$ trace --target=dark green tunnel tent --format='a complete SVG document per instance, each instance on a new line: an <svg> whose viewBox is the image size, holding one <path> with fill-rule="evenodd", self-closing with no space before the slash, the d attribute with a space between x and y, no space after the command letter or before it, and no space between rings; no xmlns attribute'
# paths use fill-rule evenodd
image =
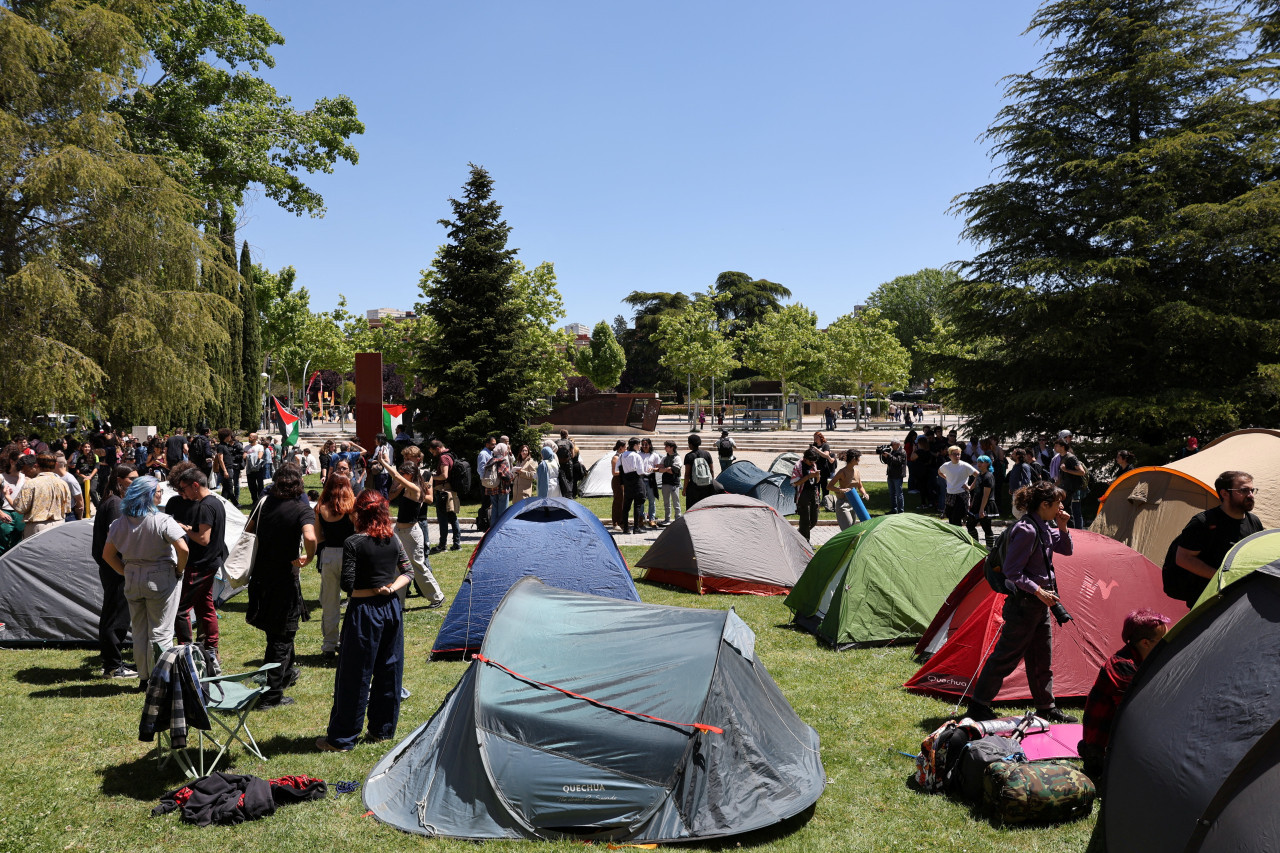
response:
<svg viewBox="0 0 1280 853"><path fill-rule="evenodd" d="M685 609L609 599L549 587L532 577L517 581L496 610L481 651L431 720L418 728L375 765L364 787L365 806L380 820L410 833L466 839L517 838L542 839L574 838L636 843L668 842L727 836L770 826L804 811L817 800L826 784L816 732L801 721L755 655L753 631L731 611Z"/></svg>

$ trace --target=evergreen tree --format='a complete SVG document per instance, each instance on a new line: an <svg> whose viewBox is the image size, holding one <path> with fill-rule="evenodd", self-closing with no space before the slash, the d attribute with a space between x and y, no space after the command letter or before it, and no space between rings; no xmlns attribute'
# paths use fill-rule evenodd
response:
<svg viewBox="0 0 1280 853"><path fill-rule="evenodd" d="M512 275L516 250L506 248L511 227L501 218L501 206L492 199L493 182L486 170L471 163L469 181L464 185L461 199L450 199L454 218L439 221L447 230L448 241L440 248L422 283L427 314L435 324L436 333L422 343L421 362L426 375L435 381L435 393L421 400L418 408L426 415L425 431L439 437L454 450L468 455L479 448L486 436L500 432L513 435L523 429L531 409L521 363L511 357L518 347L518 328L524 312L516 303Z"/></svg>
<svg viewBox="0 0 1280 853"><path fill-rule="evenodd" d="M1131 446L1151 458L1189 434L1214 435L1242 425L1274 423L1280 410L1280 300L1276 298L1280 197L1275 193L1280 105L1270 96L1280 76L1270 57L1256 55L1245 18L1188 0L1060 0L1042 6L1030 27L1052 47L1038 70L1011 78L1007 104L987 134L1000 165L998 181L958 197L956 208L966 219L965 236L981 248L954 291L951 317L958 341L976 344L955 359L956 401L982 433L1013 435L1064 428Z"/></svg>
<svg viewBox="0 0 1280 853"><path fill-rule="evenodd" d="M615 387L626 366L626 357L623 349L616 339L609 325L601 320L593 329L589 344L577 352L575 359L575 365L580 373L598 388L608 389Z"/></svg>
<svg viewBox="0 0 1280 853"><path fill-rule="evenodd" d="M262 385L261 380L262 363L261 340L259 324L260 316L248 241L242 243L239 261L240 285L240 303L242 311L242 388L240 425L242 429L255 429L260 425Z"/></svg>

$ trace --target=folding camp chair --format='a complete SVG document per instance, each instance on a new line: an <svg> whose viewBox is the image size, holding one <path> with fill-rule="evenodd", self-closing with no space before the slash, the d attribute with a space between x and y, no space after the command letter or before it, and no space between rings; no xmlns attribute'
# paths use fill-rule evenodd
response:
<svg viewBox="0 0 1280 853"><path fill-rule="evenodd" d="M210 720L220 726L225 734L222 740L203 730L196 730L196 744L174 749L168 731L160 732L158 762L162 769L171 759L191 778L200 778L213 772L234 741L240 742L251 754L264 761L266 757L259 748L247 724L249 714L256 708L267 689L263 673L279 667L279 663L269 663L249 672L203 677L199 679L209 695L204 705ZM205 762L206 739L219 751L210 763ZM202 673L204 669L203 656L192 654L197 671ZM194 749L199 759L191 757Z"/></svg>

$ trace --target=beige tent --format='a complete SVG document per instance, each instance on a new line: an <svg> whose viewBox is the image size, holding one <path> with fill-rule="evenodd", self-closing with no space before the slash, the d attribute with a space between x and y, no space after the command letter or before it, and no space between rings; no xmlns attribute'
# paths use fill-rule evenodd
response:
<svg viewBox="0 0 1280 853"><path fill-rule="evenodd" d="M1241 470L1252 474L1256 485L1263 489L1256 497L1255 511L1266 528L1280 527L1280 430L1246 429L1227 434L1208 444L1199 452L1165 466L1134 469L1115 480L1100 501L1099 512L1090 529L1125 543L1158 565L1163 563L1170 544L1194 514L1219 504L1213 484L1218 475L1227 470Z"/></svg>

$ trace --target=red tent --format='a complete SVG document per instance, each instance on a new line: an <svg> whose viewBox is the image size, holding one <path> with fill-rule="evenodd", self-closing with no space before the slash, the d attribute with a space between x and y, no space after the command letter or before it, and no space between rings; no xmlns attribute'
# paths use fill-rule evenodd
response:
<svg viewBox="0 0 1280 853"><path fill-rule="evenodd" d="M1074 553L1069 557L1055 555L1055 565L1061 597L1074 621L1054 629L1053 657L1054 691L1058 698L1086 696L1105 660L1123 645L1120 636L1123 620L1130 611L1145 607L1161 611L1175 621L1188 611L1184 602L1168 598L1162 591L1161 569L1141 554L1108 537L1087 531L1073 530ZM1005 597L989 589L980 564L953 590L916 648L917 654L933 650L932 656L904 686L909 689L952 697L965 697L997 640L1002 623L1001 610ZM996 701L1017 701L1031 698L1022 664L1002 684Z"/></svg>

